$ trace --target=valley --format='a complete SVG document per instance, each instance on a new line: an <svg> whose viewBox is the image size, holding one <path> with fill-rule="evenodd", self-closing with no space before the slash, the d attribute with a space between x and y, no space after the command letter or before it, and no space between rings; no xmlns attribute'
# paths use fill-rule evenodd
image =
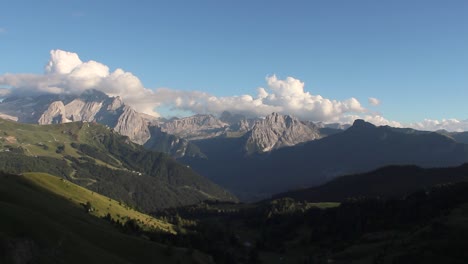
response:
<svg viewBox="0 0 468 264"><path fill-rule="evenodd" d="M465 246L465 216L467 208L468 150L463 133L440 131L432 132L386 126L377 126L359 119L349 126L301 121L291 116L272 113L264 118L253 119L224 112L219 118L211 115L201 115L169 120L150 117L124 107L123 101L95 91L89 91L77 97L41 97L34 101L46 100L45 111L37 121L0 119L0 165L2 188L0 195L6 217L0 233L0 250L4 252L2 261L7 263L30 262L53 262L58 259L73 263L91 262L136 263L149 259L172 263L437 263L446 259L444 252L450 252L450 263L460 263L468 257L459 249ZM0 103L0 107L20 106L23 99L13 98ZM144 120L139 124L117 121L135 118ZM32 221L38 221L47 234L35 227ZM115 241L107 244L103 238L112 237ZM89 253L73 258L84 249ZM3 114L10 116L15 112L7 111ZM63 211L71 217L62 217Z"/></svg>
<svg viewBox="0 0 468 264"><path fill-rule="evenodd" d="M402 264L468 264L468 70L468 1L368 1L297 1L265 0L243 1L186 0L180 1L4 0L0 6L0 264Z"/></svg>

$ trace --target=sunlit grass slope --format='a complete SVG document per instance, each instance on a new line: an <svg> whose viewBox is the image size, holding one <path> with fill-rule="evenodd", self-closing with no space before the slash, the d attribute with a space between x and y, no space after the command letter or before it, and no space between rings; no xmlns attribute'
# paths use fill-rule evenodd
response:
<svg viewBox="0 0 468 264"><path fill-rule="evenodd" d="M89 193L85 190L66 182L62 182L53 176L32 174L21 176L0 173L0 253L0 263L211 263L209 258L195 251L190 255L186 249L172 248L169 252L167 246L154 243L143 238L125 234L107 221L87 213L82 206L78 205L82 200L77 200L76 195L87 197L96 204L96 209L103 205L105 197ZM136 217L143 217L134 212L128 212L123 207L111 212L117 214L126 212ZM72 201L61 196L69 189ZM153 219L155 225L157 224L170 230L170 226L164 225ZM112 207L118 207L118 203L111 201Z"/></svg>
<svg viewBox="0 0 468 264"><path fill-rule="evenodd" d="M93 191L140 209L146 212L153 212L159 209L197 203L206 200L237 200L230 193L210 181L164 153L150 151L103 125L94 123L78 122L50 125L39 125L23 124L0 119L0 170L15 174L20 174L30 172L41 172L61 177Z"/></svg>
<svg viewBox="0 0 468 264"><path fill-rule="evenodd" d="M48 156L58 158L60 158L66 155L77 157L79 156L74 148L67 147L70 143L77 140L78 138L73 139L71 135L76 135L84 128L82 123L75 123L59 125L48 125L44 126L40 125L23 124L0 119L1 128L0 131L0 147L11 146L16 147L20 147L25 150L25 154L35 156ZM57 148L62 145L66 146L63 152L59 153L55 152Z"/></svg>
<svg viewBox="0 0 468 264"><path fill-rule="evenodd" d="M171 233L175 233L172 224L163 221L137 211L120 202L91 191L61 178L56 177L49 174L41 173L24 173L23 176L34 184L62 197L67 199L76 205L81 206L84 211L84 206L88 201L94 209L89 213L99 217L104 217L109 213L113 220L117 220L123 223L130 219L134 219L140 224L143 229L156 230Z"/></svg>

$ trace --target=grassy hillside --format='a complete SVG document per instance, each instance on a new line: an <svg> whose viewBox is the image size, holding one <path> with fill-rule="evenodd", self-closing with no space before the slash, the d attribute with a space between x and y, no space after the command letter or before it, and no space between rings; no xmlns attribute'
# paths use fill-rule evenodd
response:
<svg viewBox="0 0 468 264"><path fill-rule="evenodd" d="M110 215L111 219L118 220L123 223L130 219L135 219L144 229L176 234L172 225L163 221L137 211L122 203L94 192L68 181L58 177L43 173L24 173L22 176L33 184L49 191L68 200L77 206L81 206L85 210L88 202L91 207L90 214L101 218Z"/></svg>
<svg viewBox="0 0 468 264"><path fill-rule="evenodd" d="M90 199L100 211L105 209L105 198L89 192L71 184L49 175L30 174L22 176L0 173L0 210L3 214L0 218L0 263L144 263L148 262L165 263L211 263L210 259L204 255L196 252L188 254L186 249L172 248L152 242L146 239L122 233L119 229L103 219L98 218L86 212L79 199ZM136 217L140 216L136 213L121 208L116 208L112 213L126 214ZM112 207L118 207L118 203L111 201ZM156 225L163 224L156 220L151 221ZM160 225L170 231L170 225ZM65 199L69 194L72 200ZM75 195L81 196L75 201Z"/></svg>
<svg viewBox="0 0 468 264"><path fill-rule="evenodd" d="M149 151L138 145L131 142L125 137L119 135L103 125L79 122L45 126L22 124L4 120L0 120L0 169L11 173L40 172L48 173L62 177L89 189L146 211L153 211L161 208L192 204L206 200L219 200L234 201L237 199L226 191L165 154Z"/></svg>

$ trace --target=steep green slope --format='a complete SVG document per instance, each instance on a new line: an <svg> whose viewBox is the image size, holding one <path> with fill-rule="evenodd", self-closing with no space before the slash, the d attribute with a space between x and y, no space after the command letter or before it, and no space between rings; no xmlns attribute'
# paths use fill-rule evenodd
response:
<svg viewBox="0 0 468 264"><path fill-rule="evenodd" d="M235 197L207 179L197 174L187 167L180 164L165 154L149 151L123 137L104 126L97 124L80 122L45 126L21 124L0 119L0 169L6 171L14 173L33 172L44 172L60 176L89 189L147 211L152 211L162 208L191 204L206 200L217 200L236 201Z"/></svg>
<svg viewBox="0 0 468 264"><path fill-rule="evenodd" d="M105 220L96 217L86 212L82 206L49 191L43 187L49 188L57 193L63 188L67 189L66 182L48 184L49 180L57 180L50 176L37 178L41 175L32 175L22 176L0 173L0 243L0 263L144 263L148 262L161 263L211 263L209 258L196 252L192 255L186 254L187 250L174 248L169 252L166 246L157 244L141 238L125 234ZM82 191L72 191L72 195ZM63 183L65 187L58 187ZM43 182L38 184L37 179Z"/></svg>
<svg viewBox="0 0 468 264"><path fill-rule="evenodd" d="M77 206L81 206L85 209L89 209L89 213L97 217L109 217L115 221L118 221L124 223L131 219L135 220L143 230L154 231L176 234L173 225L137 211L122 203L89 190L80 186L58 177L43 173L25 173L21 176L23 177L33 184L68 200Z"/></svg>

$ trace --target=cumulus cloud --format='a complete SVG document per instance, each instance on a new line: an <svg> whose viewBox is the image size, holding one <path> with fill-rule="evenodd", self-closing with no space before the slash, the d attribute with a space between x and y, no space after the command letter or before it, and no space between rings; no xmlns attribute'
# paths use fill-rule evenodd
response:
<svg viewBox="0 0 468 264"><path fill-rule="evenodd" d="M381 104L379 103L381 103L379 99L372 97L368 98L368 100L369 104L373 106L377 106Z"/></svg>
<svg viewBox="0 0 468 264"><path fill-rule="evenodd" d="M338 119L336 123L351 124L357 119L361 119L367 122L369 122L377 126L386 126L399 127L403 127L403 124L399 122L395 121L389 120L378 114L365 114L361 115L345 115Z"/></svg>
<svg viewBox="0 0 468 264"><path fill-rule="evenodd" d="M0 85L5 85L11 88L11 93L16 94L34 94L43 93L66 94L79 94L85 90L90 89L97 89L111 96L120 96L137 110L148 114L157 115L153 108L159 104L150 98L155 96L153 91L144 87L138 78L131 73L118 69L111 72L108 66L96 61L92 61L83 62L76 53L59 50L52 50L50 53L50 59L45 68L45 73L40 75L34 74L8 74L0 75Z"/></svg>
<svg viewBox="0 0 468 264"><path fill-rule="evenodd" d="M84 63L76 53L53 49L50 53L50 59L45 67L45 71L43 75L29 74L5 74L0 76L0 84L7 85L13 88L12 93L52 93L77 94L91 88L100 90L112 96L120 96L137 110L146 113L156 115L155 109L160 106L172 107L174 109L189 111L196 113L204 113L219 114L225 110L250 116L264 116L274 112L294 115L300 118L315 121L337 121L344 115L351 113L363 113L367 111L355 97L340 101L324 98L319 95L314 95L306 91L304 82L289 76L283 80L274 75L266 78L266 87L258 87L256 95L246 95L222 97L218 97L199 91L184 91L162 88L154 90L145 88L139 79L134 75L121 69L111 71L107 65L91 60Z"/></svg>
<svg viewBox="0 0 468 264"><path fill-rule="evenodd" d="M162 95L166 98L176 95L174 102L174 107L178 109L186 110L198 113L213 113L218 114L225 110L250 116L264 116L274 112L293 115L305 120L322 121L327 121L334 122L339 120L341 116L350 113L363 113L367 110L362 107L359 101L355 98L351 98L341 101L327 99L319 95L314 95L304 90L304 83L297 79L289 77L283 80L278 79L276 75L266 77L267 87L258 87L256 96L247 95L224 97L217 97L201 92L177 92L167 89L158 89L155 94Z"/></svg>
<svg viewBox="0 0 468 264"><path fill-rule="evenodd" d="M74 69L79 67L83 63L78 56L78 54L70 52L59 50L51 50L50 53L50 59L48 63L45 68L46 73L53 74L66 74L71 73Z"/></svg>
<svg viewBox="0 0 468 264"><path fill-rule="evenodd" d="M184 91L167 88L151 89L146 88L136 76L119 68L112 71L108 66L92 60L83 62L76 53L53 49L50 53L50 59L45 68L44 74L6 74L0 75L0 96L5 96L9 94L27 94L47 93L64 94L78 94L91 88L99 90L111 96L120 96L128 104L132 106L138 111L158 116L157 109L162 106L173 109L205 114L219 114L226 110L251 117L265 116L273 112L293 115L304 120L319 121L329 123L350 123L359 118L378 125L386 125L401 127L400 123L386 119L378 113L373 113L363 107L359 101L353 97L343 100L337 100L321 97L305 90L305 83L293 77L281 79L274 75L266 77L266 87L258 87L255 95L246 95L218 97L201 91ZM443 128L448 128L454 130L468 130L467 121L459 121L451 119L442 121L428 120L410 125L415 128L433 130ZM372 96L369 100L370 105L378 105L380 101Z"/></svg>

